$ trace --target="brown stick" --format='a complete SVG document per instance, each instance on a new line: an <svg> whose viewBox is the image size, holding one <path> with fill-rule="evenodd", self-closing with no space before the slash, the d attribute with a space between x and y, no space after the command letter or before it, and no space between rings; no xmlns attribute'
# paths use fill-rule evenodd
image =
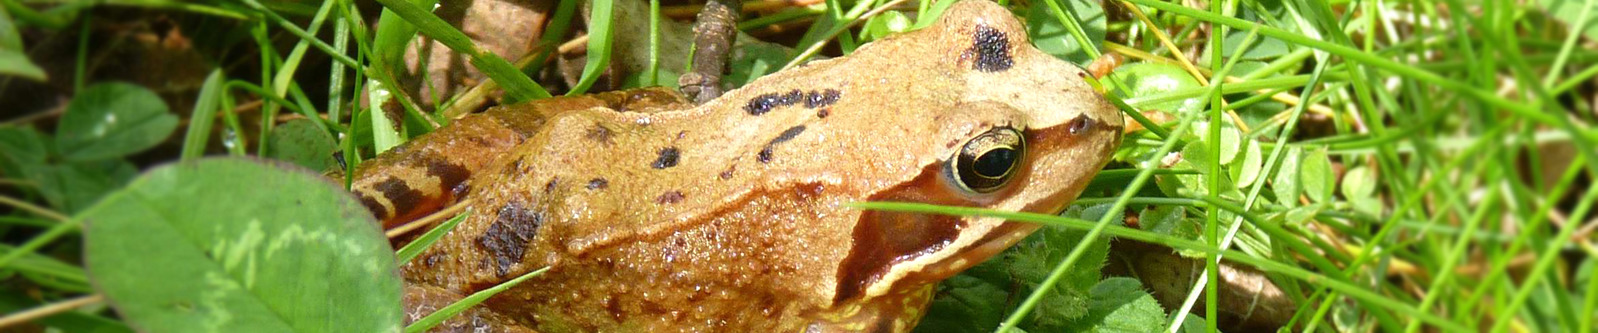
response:
<svg viewBox="0 0 1598 333"><path fill-rule="evenodd" d="M720 80L728 62L732 42L737 32L736 23L742 5L741 0L710 0L699 14L693 28L695 35L693 59L690 72L681 75L678 82L682 92L692 98L696 104L703 104L721 95Z"/></svg>

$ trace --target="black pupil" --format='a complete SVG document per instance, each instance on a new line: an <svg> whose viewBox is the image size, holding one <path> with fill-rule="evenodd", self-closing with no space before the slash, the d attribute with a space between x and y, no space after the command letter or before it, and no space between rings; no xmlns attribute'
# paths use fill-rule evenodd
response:
<svg viewBox="0 0 1598 333"><path fill-rule="evenodd" d="M974 171L980 176L994 178L1000 177L1006 174L1014 163L1017 155L1015 149L1005 148L996 148L986 152L976 159L973 166Z"/></svg>

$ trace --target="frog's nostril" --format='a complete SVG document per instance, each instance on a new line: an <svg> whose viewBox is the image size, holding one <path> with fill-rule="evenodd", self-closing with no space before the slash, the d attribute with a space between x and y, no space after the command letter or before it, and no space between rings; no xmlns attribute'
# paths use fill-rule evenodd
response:
<svg viewBox="0 0 1598 333"><path fill-rule="evenodd" d="M1073 135L1080 135L1092 129L1096 122L1091 118L1085 115L1080 115L1073 119L1068 126L1069 133Z"/></svg>

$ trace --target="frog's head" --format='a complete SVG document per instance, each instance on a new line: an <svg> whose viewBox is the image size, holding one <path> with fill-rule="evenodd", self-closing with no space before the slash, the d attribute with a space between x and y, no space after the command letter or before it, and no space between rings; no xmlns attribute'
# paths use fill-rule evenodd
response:
<svg viewBox="0 0 1598 333"><path fill-rule="evenodd" d="M1117 109L1083 80L1084 70L1032 48L1023 27L1007 9L987 1L970 0L953 5L934 26L864 47L857 54L872 52L911 54L916 58L882 66L918 66L902 70L935 73L904 84L936 90L928 93L946 98L916 115L936 122L934 133L923 138L905 138L921 145L939 147L910 177L870 194L871 201L905 201L1054 214L1071 202L1108 160L1120 142L1123 121ZM852 247L838 269L835 311L813 329L904 331L917 321L935 283L1003 251L1038 228L1036 224L1007 222L994 217L966 217L866 210L854 225Z"/></svg>

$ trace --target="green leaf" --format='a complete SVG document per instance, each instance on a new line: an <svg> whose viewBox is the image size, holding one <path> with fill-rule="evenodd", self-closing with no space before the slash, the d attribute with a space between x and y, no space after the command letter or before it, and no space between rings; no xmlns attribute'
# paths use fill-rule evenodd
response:
<svg viewBox="0 0 1598 333"><path fill-rule="evenodd" d="M23 178L27 176L23 170L45 166L46 159L50 152L45 136L30 127L0 126L0 177L11 178Z"/></svg>
<svg viewBox="0 0 1598 333"><path fill-rule="evenodd" d="M1586 0L1541 0L1537 2L1556 19L1568 25L1576 24L1584 11L1582 7L1586 5ZM1587 12L1588 18L1583 27L1569 27L1574 31L1579 31L1589 39L1594 40L1598 40L1598 5L1594 5L1584 10Z"/></svg>
<svg viewBox="0 0 1598 333"><path fill-rule="evenodd" d="M1250 186L1254 181L1258 180L1260 174L1263 168L1263 156L1260 145L1256 140L1247 140L1242 144L1246 147L1242 150L1243 158L1240 163L1234 163L1230 165L1230 175L1235 181L1237 187L1242 188Z"/></svg>
<svg viewBox="0 0 1598 333"><path fill-rule="evenodd" d="M1285 42L1279 39L1268 37L1256 37L1252 45L1241 45L1247 39L1248 31L1234 29L1229 30L1223 42L1223 54L1231 55L1236 53L1238 47L1246 47L1240 58L1247 60L1258 60L1274 58L1287 54L1290 46ZM1245 73L1249 72L1245 69L1236 71L1235 73ZM1201 59L1207 63L1208 59ZM1206 51L1205 56L1210 55Z"/></svg>
<svg viewBox="0 0 1598 333"><path fill-rule="evenodd" d="M1374 196L1376 189L1376 177L1373 171L1365 166L1359 166L1351 169L1344 174L1341 187L1341 192L1353 206L1356 211L1376 215L1380 215L1383 205L1380 199Z"/></svg>
<svg viewBox="0 0 1598 333"><path fill-rule="evenodd" d="M1305 193L1315 202L1328 202L1335 200L1333 193L1335 189L1336 177L1327 153L1325 149L1317 149L1308 153L1304 158L1301 165L1300 180Z"/></svg>
<svg viewBox="0 0 1598 333"><path fill-rule="evenodd" d="M1164 310L1152 296L1142 290L1139 282L1135 279L1123 277L1116 277L1104 280L1093 287L1090 293L1091 297L1088 315L1073 322L1067 331L1078 332L1158 332L1164 330L1165 316Z"/></svg>
<svg viewBox="0 0 1598 333"><path fill-rule="evenodd" d="M1345 197L1353 198L1356 197L1367 197L1375 193L1376 185L1376 179L1374 174L1369 167L1359 166L1349 169L1343 176L1341 191Z"/></svg>
<svg viewBox="0 0 1598 333"><path fill-rule="evenodd" d="M1139 214L1139 226L1144 230L1166 235L1171 235L1186 238L1196 238L1197 232L1192 224L1184 223L1187 211L1179 206L1156 206L1143 210Z"/></svg>
<svg viewBox="0 0 1598 333"><path fill-rule="evenodd" d="M327 170L337 164L332 154L337 150L337 144L334 139L308 119L301 118L289 121L274 128L269 138L270 142L266 157L287 161L312 170Z"/></svg>
<svg viewBox="0 0 1598 333"><path fill-rule="evenodd" d="M31 170L29 177L37 182L39 191L53 207L67 213L74 213L89 207L110 191L121 187L136 175L138 169L128 161L118 159L89 162L68 162L61 164L42 165L38 168Z"/></svg>
<svg viewBox="0 0 1598 333"><path fill-rule="evenodd" d="M141 86L118 82L91 85L74 97L58 124L56 132L57 151L68 161L89 161L116 158L139 152L157 145L166 138L176 129L178 118L170 113L164 101L153 92Z"/></svg>
<svg viewBox="0 0 1598 333"><path fill-rule="evenodd" d="M999 326L1005 314L1003 310L1009 307L1008 301L1011 295L1005 285L984 279L971 274L963 273L945 280L939 284L937 296L928 306L927 313L914 329L915 333L934 333L947 332L952 333L985 331ZM974 273L974 268L967 273Z"/></svg>
<svg viewBox="0 0 1598 333"><path fill-rule="evenodd" d="M1069 31L1054 15L1051 7L1042 3L1036 3L1027 10L1025 19L1028 32L1034 46L1046 53L1081 66L1085 66L1095 60L1078 44L1076 39ZM1098 1L1078 0L1047 0L1058 1L1068 16L1075 14L1074 20L1079 24L1094 49L1100 48L1107 34L1107 20L1103 9Z"/></svg>
<svg viewBox="0 0 1598 333"><path fill-rule="evenodd" d="M912 23L907 16L900 12L894 11L887 11L872 17L867 20L861 32L862 41L875 40L896 33L908 31Z"/></svg>
<svg viewBox="0 0 1598 333"><path fill-rule="evenodd" d="M11 17L5 8L0 8L0 75L13 75L36 81L43 81L47 78L45 72L28 58L24 50L24 46Z"/></svg>
<svg viewBox="0 0 1598 333"><path fill-rule="evenodd" d="M157 332L395 332L401 328L400 285L388 243L370 214L344 191L318 175L248 159L220 158L163 166L150 171L75 218L85 219L85 259L97 289L109 298L124 318L142 330Z"/></svg>
<svg viewBox="0 0 1598 333"><path fill-rule="evenodd" d="M20 77L35 81L43 82L47 80L47 76L43 69L34 64L21 49L11 49L0 46L0 75L11 75Z"/></svg>
<svg viewBox="0 0 1598 333"><path fill-rule="evenodd" d="M1285 151L1283 159L1275 175L1272 190L1276 194L1277 202L1285 206L1291 207L1299 205L1300 186L1299 182L1300 162L1303 153L1301 148L1293 147Z"/></svg>
<svg viewBox="0 0 1598 333"><path fill-rule="evenodd" d="M1185 71L1174 65L1159 63L1137 63L1119 67L1112 72L1111 76L1125 83L1131 91L1115 91L1122 99L1141 96L1152 96L1167 92L1200 88L1198 81ZM1172 112L1207 102L1201 97L1191 97L1183 99L1142 105L1142 108Z"/></svg>
<svg viewBox="0 0 1598 333"><path fill-rule="evenodd" d="M1232 164L1242 147L1239 143L1241 134L1240 131L1229 123L1223 123L1220 134L1220 154L1217 162L1224 165ZM1200 122L1195 124L1195 132L1201 141L1205 143L1205 147L1209 147L1209 122Z"/></svg>

